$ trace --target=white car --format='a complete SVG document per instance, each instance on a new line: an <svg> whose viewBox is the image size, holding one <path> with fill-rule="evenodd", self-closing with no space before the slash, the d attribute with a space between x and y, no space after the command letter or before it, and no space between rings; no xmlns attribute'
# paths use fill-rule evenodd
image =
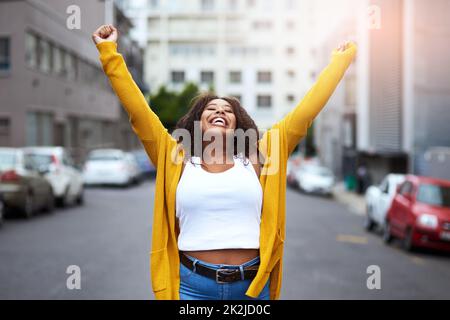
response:
<svg viewBox="0 0 450 320"><path fill-rule="evenodd" d="M132 180L133 183L136 184L140 182L141 180L142 173L135 155L133 153L129 152L127 152L126 155L126 160L128 161L130 168Z"/></svg>
<svg viewBox="0 0 450 320"><path fill-rule="evenodd" d="M306 164L300 166L298 170L295 171L295 180L300 190L307 193L316 193L331 196L333 187L335 182L335 178L331 170L325 167L315 164Z"/></svg>
<svg viewBox="0 0 450 320"><path fill-rule="evenodd" d="M71 157L66 149L62 147L25 147L21 149L31 157L38 167L46 172L47 172L44 176L49 183L51 184L57 205L64 206L70 204L82 204L84 191L82 175L81 171L76 168Z"/></svg>
<svg viewBox="0 0 450 320"><path fill-rule="evenodd" d="M406 175L398 174L387 174L379 185L373 185L368 188L365 195L366 205L366 215L364 225L369 232L378 226L383 227L387 212L390 207L398 185L404 181Z"/></svg>
<svg viewBox="0 0 450 320"><path fill-rule="evenodd" d="M102 185L104 184L111 185L127 186L136 181L136 169L130 159L130 156L125 152L119 149L97 149L90 152L84 166L83 175L84 185Z"/></svg>

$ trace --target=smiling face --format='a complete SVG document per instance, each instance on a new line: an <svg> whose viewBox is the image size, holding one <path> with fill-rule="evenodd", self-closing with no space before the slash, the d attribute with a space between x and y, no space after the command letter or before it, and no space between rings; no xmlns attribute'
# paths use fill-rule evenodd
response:
<svg viewBox="0 0 450 320"><path fill-rule="evenodd" d="M217 130L224 134L228 131L236 129L236 117L234 113L233 107L225 100L221 99L214 99L209 102L204 109L201 118L201 128L203 133L208 130Z"/></svg>

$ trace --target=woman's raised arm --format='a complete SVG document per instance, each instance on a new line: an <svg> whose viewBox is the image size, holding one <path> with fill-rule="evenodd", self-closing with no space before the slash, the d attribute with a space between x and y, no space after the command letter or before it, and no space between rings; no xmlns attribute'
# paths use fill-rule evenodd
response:
<svg viewBox="0 0 450 320"><path fill-rule="evenodd" d="M296 107L292 110L281 120L275 124L272 128L276 128L287 135L288 151L289 155L299 142L306 134L313 120L324 107L348 68L356 54L357 49L355 43L347 42L332 52L332 59L328 66L322 71L314 85ZM265 145L264 135L260 144Z"/></svg>
<svg viewBox="0 0 450 320"><path fill-rule="evenodd" d="M141 91L134 81L126 66L123 56L117 52L117 44L118 32L116 28L111 25L105 25L97 29L92 36L94 42L100 54L100 58L104 71L108 77L113 88L119 99L129 116L130 122L134 131L143 143L153 163L156 165L160 141L164 136L169 134L157 116L151 109Z"/></svg>

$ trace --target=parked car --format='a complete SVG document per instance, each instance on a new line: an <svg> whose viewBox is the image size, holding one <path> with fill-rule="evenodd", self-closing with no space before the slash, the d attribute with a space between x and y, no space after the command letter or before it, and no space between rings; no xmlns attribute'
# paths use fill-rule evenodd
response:
<svg viewBox="0 0 450 320"><path fill-rule="evenodd" d="M404 181L406 175L398 174L387 174L379 185L373 185L368 188L365 195L366 205L366 214L364 226L365 226L366 230L370 231L377 227L383 227L387 212L390 207L398 185Z"/></svg>
<svg viewBox="0 0 450 320"><path fill-rule="evenodd" d="M130 169L132 183L134 184L138 184L142 179L142 174L138 163L136 158L134 154L130 152L126 152L125 157Z"/></svg>
<svg viewBox="0 0 450 320"><path fill-rule="evenodd" d="M112 185L128 186L135 180L135 170L130 163L129 156L123 151L119 149L97 149L90 152L85 163L83 171L83 180L85 185L101 185L105 184Z"/></svg>
<svg viewBox="0 0 450 320"><path fill-rule="evenodd" d="M81 171L76 168L71 157L66 149L62 147L28 147L23 149L36 163L39 167L47 172L44 176L51 184L58 205L63 206L74 203L79 204L83 204L83 179Z"/></svg>
<svg viewBox="0 0 450 320"><path fill-rule="evenodd" d="M384 239L387 244L395 237L403 240L404 249L411 250L417 247L423 247L441 250L450 251L450 181L446 180L408 175L405 180L398 188L387 214L384 231Z"/></svg>
<svg viewBox="0 0 450 320"><path fill-rule="evenodd" d="M54 207L54 196L51 184L46 180L44 176L47 172L44 168L39 168L31 157L27 156L23 150L12 148L0 148L0 192L3 196L4 211L7 215L20 213L27 218L31 217L34 213L40 210L52 211Z"/></svg>
<svg viewBox="0 0 450 320"><path fill-rule="evenodd" d="M3 196L0 192L0 226L4 225L3 224L4 216L4 209L3 200Z"/></svg>
<svg viewBox="0 0 450 320"><path fill-rule="evenodd" d="M313 193L322 194L327 196L331 196L333 187L335 182L335 178L331 170L323 166L316 164L305 164L300 166L298 170L296 170L294 174L296 183L301 191L308 193Z"/></svg>
<svg viewBox="0 0 450 320"><path fill-rule="evenodd" d="M143 178L154 177L156 174L156 169L155 167L150 160L145 150L143 149L138 149L140 150L135 150L131 152L135 157L141 172L141 174Z"/></svg>
<svg viewBox="0 0 450 320"><path fill-rule="evenodd" d="M292 154L288 159L286 171L287 185L288 186L294 188L298 188L298 185L296 180L295 173L299 168L302 160L301 156L297 153L296 154Z"/></svg>

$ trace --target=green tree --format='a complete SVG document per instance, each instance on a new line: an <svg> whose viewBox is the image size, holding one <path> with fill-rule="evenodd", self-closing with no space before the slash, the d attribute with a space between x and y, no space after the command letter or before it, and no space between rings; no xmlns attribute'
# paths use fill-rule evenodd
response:
<svg viewBox="0 0 450 320"><path fill-rule="evenodd" d="M153 110L158 116L163 124L169 131L173 130L178 120L187 113L192 99L199 94L199 89L197 85L193 83L186 83L186 84L182 91L180 92L169 91L165 86L161 86L157 93L154 95L150 95L150 104Z"/></svg>

